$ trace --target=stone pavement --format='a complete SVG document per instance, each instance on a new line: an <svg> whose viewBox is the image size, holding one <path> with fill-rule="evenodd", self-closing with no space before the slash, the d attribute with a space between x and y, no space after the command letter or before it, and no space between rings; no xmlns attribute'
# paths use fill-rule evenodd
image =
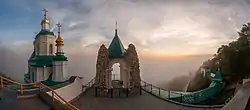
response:
<svg viewBox="0 0 250 110"><path fill-rule="evenodd" d="M33 98L18 99L18 105L21 109L22 110L51 110L51 107L43 102L42 101L40 98L36 97L31 97Z"/></svg>
<svg viewBox="0 0 250 110"><path fill-rule="evenodd" d="M201 108L197 108L187 107L175 104L159 99L152 95L143 91L141 97L140 95L136 96L126 97L119 98L119 97L112 98L104 97L95 97L95 93L93 88L89 90L84 94L76 101L77 102L72 103L82 110L219 110L219 108L213 109L208 109L210 108L205 109Z"/></svg>
<svg viewBox="0 0 250 110"><path fill-rule="evenodd" d="M0 110L23 110L25 109L21 109L18 107L17 100L17 96L16 92L10 91L6 89L0 89Z"/></svg>

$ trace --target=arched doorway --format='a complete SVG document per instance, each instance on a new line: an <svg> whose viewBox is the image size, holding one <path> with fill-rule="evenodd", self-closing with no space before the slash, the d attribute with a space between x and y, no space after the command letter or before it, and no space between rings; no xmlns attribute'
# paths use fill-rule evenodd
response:
<svg viewBox="0 0 250 110"><path fill-rule="evenodd" d="M120 70L121 72L120 64L119 63L115 63L114 65L113 63L111 74L111 84L112 88L122 88L123 87L123 83L121 75L121 74Z"/></svg>
<svg viewBox="0 0 250 110"><path fill-rule="evenodd" d="M127 65L124 59L118 58L111 58L109 61L108 69L111 70L113 70L108 73L109 75L110 73L110 78L108 79L111 79L109 84L110 84L109 86L113 88L129 88L128 86L129 75L128 71L125 69L127 69Z"/></svg>
<svg viewBox="0 0 250 110"><path fill-rule="evenodd" d="M120 64L119 63L115 63L114 65L113 63L112 70L111 74L112 72L111 76L111 79L112 81L121 80L120 71Z"/></svg>

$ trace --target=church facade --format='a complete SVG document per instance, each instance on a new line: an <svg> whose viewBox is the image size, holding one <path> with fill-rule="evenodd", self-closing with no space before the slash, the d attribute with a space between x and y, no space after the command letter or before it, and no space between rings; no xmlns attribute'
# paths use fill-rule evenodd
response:
<svg viewBox="0 0 250 110"><path fill-rule="evenodd" d="M53 81L59 82L67 80L69 77L67 73L67 64L68 60L67 56L65 56L63 49L64 44L63 41L60 30L61 26L60 22L57 24L58 28L58 32L57 37L50 29L50 22L48 18L47 17L47 12L48 12L45 8L44 13L44 17L41 21L41 29L40 31L36 36L33 42L33 45L34 49L29 59L28 60L28 71L24 78L25 82L36 82L43 81L49 79Z"/></svg>

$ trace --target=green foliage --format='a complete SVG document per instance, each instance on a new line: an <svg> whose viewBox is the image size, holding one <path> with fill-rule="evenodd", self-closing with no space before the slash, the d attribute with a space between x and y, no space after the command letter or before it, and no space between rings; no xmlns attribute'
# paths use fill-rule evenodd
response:
<svg viewBox="0 0 250 110"><path fill-rule="evenodd" d="M243 26L239 33L238 31L239 38L235 41L230 42L228 45L223 45L219 48L218 48L217 52L212 59L209 60L203 63L205 64L202 64L208 67L211 68L212 72L215 72L218 68L222 71L224 79L228 82L230 83L233 82L237 82L242 80L243 78L248 77L250 76L250 23L248 23L243 25Z"/></svg>

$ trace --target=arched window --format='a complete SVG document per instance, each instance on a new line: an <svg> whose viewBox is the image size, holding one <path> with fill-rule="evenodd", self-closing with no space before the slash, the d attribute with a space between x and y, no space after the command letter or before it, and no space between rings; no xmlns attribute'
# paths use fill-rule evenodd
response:
<svg viewBox="0 0 250 110"><path fill-rule="evenodd" d="M49 46L49 54L53 54L53 45L51 43Z"/></svg>
<svg viewBox="0 0 250 110"><path fill-rule="evenodd" d="M36 55L39 55L39 50L40 52L39 46L36 46L36 50L35 48L36 51Z"/></svg>

